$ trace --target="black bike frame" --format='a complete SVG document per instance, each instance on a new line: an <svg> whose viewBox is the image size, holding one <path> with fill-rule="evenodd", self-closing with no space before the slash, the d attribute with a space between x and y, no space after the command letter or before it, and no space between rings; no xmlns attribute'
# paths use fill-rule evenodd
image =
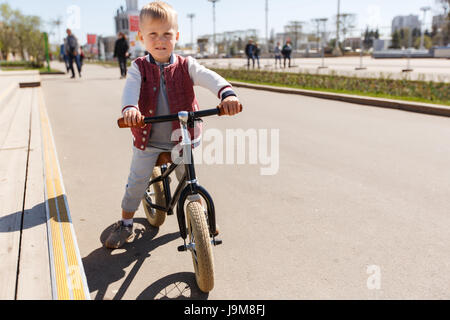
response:
<svg viewBox="0 0 450 320"><path fill-rule="evenodd" d="M192 151L192 145L190 141L187 142L184 134L182 143L184 155L190 155L190 161L184 164L185 168L185 172L176 189L173 196L170 189L169 176L180 164L172 163L168 168L166 164L161 167L162 172L161 176L157 177L149 182L148 188L152 185L159 182L163 182L166 203L164 207L152 203L145 198L149 207L165 212L169 215L173 214L173 208L177 203L177 218L181 236L185 241L187 237L187 232L184 205L188 197L197 195L201 197L205 200L207 207L208 220L210 231L210 235L214 238L216 231L215 207L212 198L206 189L198 184L195 171L194 159ZM187 124L192 125L195 120L198 120L198 117L218 114L218 110L212 109L198 112L192 112L188 114L188 120L184 122L180 120L181 128L187 132ZM173 121L174 114L169 116L149 118L144 119L147 123L169 121Z"/></svg>

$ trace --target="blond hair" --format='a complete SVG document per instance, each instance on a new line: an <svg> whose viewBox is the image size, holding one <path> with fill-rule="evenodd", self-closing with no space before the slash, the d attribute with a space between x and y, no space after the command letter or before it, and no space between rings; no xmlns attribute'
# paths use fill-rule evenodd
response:
<svg viewBox="0 0 450 320"><path fill-rule="evenodd" d="M142 23L145 18L149 18L162 21L171 23L178 32L178 16L177 12L173 8L173 7L166 3L162 1L155 1L149 3L142 8L140 14L140 23Z"/></svg>

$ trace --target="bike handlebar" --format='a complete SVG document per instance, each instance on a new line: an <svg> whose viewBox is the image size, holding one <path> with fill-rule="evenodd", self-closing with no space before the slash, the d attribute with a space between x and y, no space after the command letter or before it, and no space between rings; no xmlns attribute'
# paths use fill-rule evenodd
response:
<svg viewBox="0 0 450 320"><path fill-rule="evenodd" d="M169 115L160 116L152 117L142 117L140 122L139 122L134 126L130 126L126 124L123 117L117 120L119 128L141 128L150 123L157 123L175 121L179 120L178 114L173 114ZM218 115L221 116L225 115L224 111L221 107L216 107L216 108L191 112L188 113L190 119L196 119L208 116ZM240 112L242 112L243 108L240 104Z"/></svg>

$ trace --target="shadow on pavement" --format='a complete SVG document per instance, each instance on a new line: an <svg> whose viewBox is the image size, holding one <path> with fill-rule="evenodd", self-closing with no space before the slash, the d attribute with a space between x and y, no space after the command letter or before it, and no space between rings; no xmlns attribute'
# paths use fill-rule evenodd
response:
<svg viewBox="0 0 450 320"><path fill-rule="evenodd" d="M18 231L26 229L30 229L36 226L47 223L46 205L44 201L30 209L13 213L0 217L0 233L5 233ZM60 197L48 199L48 203L50 212L56 216L57 211L56 208L56 203L60 211L59 217L60 222L70 222L66 213L66 211L60 212L63 207L65 208L64 196L58 196Z"/></svg>
<svg viewBox="0 0 450 320"><path fill-rule="evenodd" d="M141 218L134 219L135 225L135 238L133 242L126 244L120 249L112 250L102 247L98 248L82 259L90 292L98 291L94 300L100 300L104 299L109 285L120 280L126 275L126 277L112 300L118 300L122 299L140 268L146 259L151 256L150 252L160 246L175 240L179 237L179 232L171 233L155 238L158 233L159 229L151 227L145 218ZM100 240L103 244L114 226L111 225L101 233ZM135 263L127 276L124 270L133 263Z"/></svg>
<svg viewBox="0 0 450 320"><path fill-rule="evenodd" d="M210 294L201 292L197 285L194 273L186 272L181 272L179 273L171 274L155 282L142 292L137 298L137 300L207 300L209 295Z"/></svg>

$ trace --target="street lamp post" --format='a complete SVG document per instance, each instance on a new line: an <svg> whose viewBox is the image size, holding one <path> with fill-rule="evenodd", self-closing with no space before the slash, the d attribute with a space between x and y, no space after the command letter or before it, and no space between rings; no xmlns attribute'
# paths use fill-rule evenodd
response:
<svg viewBox="0 0 450 320"><path fill-rule="evenodd" d="M320 19L317 18L312 20L315 24L316 26L316 42L317 52L319 51L320 39ZM309 44L309 41L308 42Z"/></svg>
<svg viewBox="0 0 450 320"><path fill-rule="evenodd" d="M209 0L207 1L212 2L213 6L213 32L214 52L214 56L216 53L216 17L215 10L216 2L221 1L219 0Z"/></svg>
<svg viewBox="0 0 450 320"><path fill-rule="evenodd" d="M49 52L49 48L48 33L46 32L43 33L44 37L44 41L45 55L47 63L47 69L49 73L50 71L50 65Z"/></svg>
<svg viewBox="0 0 450 320"><path fill-rule="evenodd" d="M268 17L269 13L269 9L268 0L266 0L265 7L266 19L265 23L266 41L266 46L267 52L268 54L270 50L269 47L269 42L268 27L269 21L268 23L269 18Z"/></svg>
<svg viewBox="0 0 450 320"><path fill-rule="evenodd" d="M326 36L326 23L328 19L326 18L322 18L318 20L323 23L323 30L321 38L322 53L322 65L318 67L320 68L318 69L323 69L327 68L324 63L324 50L325 48L324 39Z"/></svg>
<svg viewBox="0 0 450 320"><path fill-rule="evenodd" d="M336 38L335 47L333 50L333 55L336 56L341 56L342 54L342 53L339 46L339 42L340 16L340 0L338 0L338 6L336 26Z"/></svg>
<svg viewBox="0 0 450 320"><path fill-rule="evenodd" d="M409 47L407 51L407 64L406 69L403 69L402 72L412 72L413 70L410 65L411 52L412 42L412 28L409 28L409 32L408 47Z"/></svg>
<svg viewBox="0 0 450 320"><path fill-rule="evenodd" d="M356 67L355 70L363 70L367 69L367 68L363 66L363 59L364 43L363 39L364 33L364 31L361 31L360 44L360 63L359 67Z"/></svg>
<svg viewBox="0 0 450 320"><path fill-rule="evenodd" d="M194 43L193 26L193 19L195 18L195 14L193 13L188 14L187 16L191 21L191 49L194 50Z"/></svg>
<svg viewBox="0 0 450 320"><path fill-rule="evenodd" d="M60 17L58 17L58 18L52 21L52 23L55 27L56 26L58 34L58 42L60 43L62 41L61 38L60 26L62 25L62 21Z"/></svg>
<svg viewBox="0 0 450 320"><path fill-rule="evenodd" d="M425 23L426 11L430 10L432 8L428 6L424 7L423 6L420 10L424 11L423 12L422 31L422 32L420 44L420 49L424 49L424 37L425 27L424 29Z"/></svg>

